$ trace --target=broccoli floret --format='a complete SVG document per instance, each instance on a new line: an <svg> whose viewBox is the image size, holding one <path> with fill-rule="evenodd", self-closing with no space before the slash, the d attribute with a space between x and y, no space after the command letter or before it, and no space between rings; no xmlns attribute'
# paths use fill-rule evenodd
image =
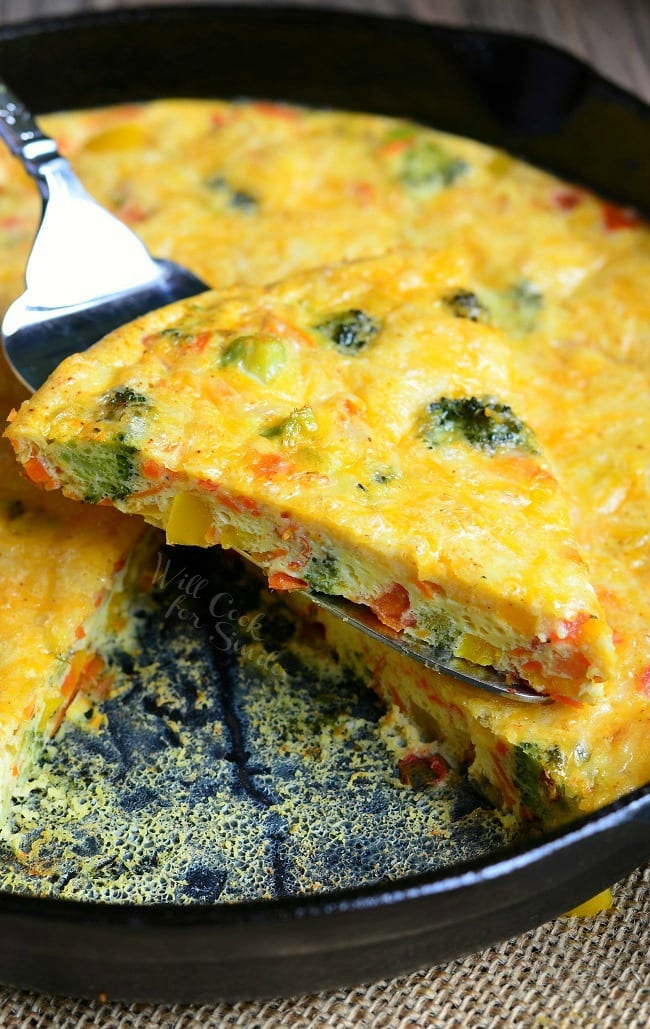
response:
<svg viewBox="0 0 650 1029"><path fill-rule="evenodd" d="M286 418L262 430L259 434L266 438L278 438L284 446L293 446L317 432L318 426L311 407L306 406L295 410Z"/></svg>
<svg viewBox="0 0 650 1029"><path fill-rule="evenodd" d="M71 478L86 502L97 503L103 499L124 499L129 496L138 477L138 472L134 458L137 453L137 448L126 443L123 433L119 433L109 440L86 443L75 440L68 441L53 448L56 462Z"/></svg>
<svg viewBox="0 0 650 1029"><path fill-rule="evenodd" d="M451 311L455 317L462 318L477 322L486 322L490 319L488 310L475 293L465 290L459 290L443 297L443 302Z"/></svg>
<svg viewBox="0 0 650 1029"><path fill-rule="evenodd" d="M447 612L440 610L428 610L419 617L421 625L426 631L431 643L436 647L446 652L452 652L458 640L460 633L452 618Z"/></svg>
<svg viewBox="0 0 650 1029"><path fill-rule="evenodd" d="M420 421L418 435L430 449L463 440L474 447L494 454L498 450L519 448L534 453L538 452L536 441L531 429L515 415L510 407L489 396L479 397L470 396L458 398L442 397L429 405Z"/></svg>
<svg viewBox="0 0 650 1029"><path fill-rule="evenodd" d="M146 397L129 386L119 386L109 391L101 397L98 406L98 415L100 420L120 420L125 411L136 408L140 412L150 406L150 400Z"/></svg>
<svg viewBox="0 0 650 1029"><path fill-rule="evenodd" d="M349 354L356 354L375 338L381 327L380 322L363 311L358 309L352 309L335 315L316 325L316 330L329 339L341 352Z"/></svg>
<svg viewBox="0 0 650 1029"><path fill-rule="evenodd" d="M432 192L450 185L467 172L469 167L467 162L450 154L439 145L426 138L420 138L404 151L400 165L399 176L401 182L409 188L421 191Z"/></svg>
<svg viewBox="0 0 650 1029"><path fill-rule="evenodd" d="M557 765L556 755L557 747L545 752L534 743L523 743L514 747L512 752L513 772L513 781L520 791L522 802L531 814L538 818L548 818L548 809L550 804L559 805L558 813L569 808L564 792L551 776L549 769Z"/></svg>
<svg viewBox="0 0 650 1029"><path fill-rule="evenodd" d="M339 572L337 559L332 552L326 551L320 555L315 555L311 557L306 569L303 574L305 579L311 588L319 592L330 594L337 594L339 587Z"/></svg>
<svg viewBox="0 0 650 1029"><path fill-rule="evenodd" d="M229 207L245 213L252 213L258 209L258 200L254 195L246 191L232 187L224 177L219 174L215 174L207 179L205 184L208 189L214 192L221 194Z"/></svg>

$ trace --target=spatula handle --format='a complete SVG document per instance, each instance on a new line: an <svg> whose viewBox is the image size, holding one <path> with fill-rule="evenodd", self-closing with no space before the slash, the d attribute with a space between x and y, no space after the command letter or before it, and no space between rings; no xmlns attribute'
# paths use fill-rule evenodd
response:
<svg viewBox="0 0 650 1029"><path fill-rule="evenodd" d="M14 155L20 160L27 171L33 176L38 176L40 165L45 161L59 156L56 141L44 134L31 114L20 99L0 79L0 136Z"/></svg>

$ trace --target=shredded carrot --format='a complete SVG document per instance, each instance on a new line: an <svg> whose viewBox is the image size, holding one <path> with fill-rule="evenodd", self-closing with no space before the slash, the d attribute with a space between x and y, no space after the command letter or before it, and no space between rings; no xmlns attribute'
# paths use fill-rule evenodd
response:
<svg viewBox="0 0 650 1029"><path fill-rule="evenodd" d="M514 806L516 796L512 782L503 765L499 757L494 752L491 756L495 770L497 779L505 804L509 806Z"/></svg>
<svg viewBox="0 0 650 1029"><path fill-rule="evenodd" d="M640 690L646 694L646 696L650 697L650 665L649 665L641 671L638 678Z"/></svg>
<svg viewBox="0 0 650 1029"><path fill-rule="evenodd" d="M346 414L353 417L359 414L360 410L357 404L348 397L343 400L342 407Z"/></svg>
<svg viewBox="0 0 650 1029"><path fill-rule="evenodd" d="M80 677L82 677L89 683L99 675L104 669L104 662L100 655L94 654L87 663L83 666Z"/></svg>
<svg viewBox="0 0 650 1029"><path fill-rule="evenodd" d="M61 685L60 691L64 701L58 711L52 725L51 735L56 734L70 705L79 691L83 683L88 686L94 685L104 670L104 663L101 657L96 654L89 655L87 651L78 651L72 656L70 668Z"/></svg>
<svg viewBox="0 0 650 1029"><path fill-rule="evenodd" d="M47 490L52 490L58 488L59 484L37 457L31 457L25 462L24 467L25 473L31 481Z"/></svg>
<svg viewBox="0 0 650 1029"><path fill-rule="evenodd" d="M24 709L22 713L22 717L25 721L29 721L33 716L35 711L36 705L35 699L32 700Z"/></svg>
<svg viewBox="0 0 650 1029"><path fill-rule="evenodd" d="M264 332L270 335L276 335L284 339L291 339L300 345L313 349L316 345L315 341L309 334L298 327L288 322L273 312L268 312L264 318L262 327Z"/></svg>
<svg viewBox="0 0 650 1029"><path fill-rule="evenodd" d="M82 625L78 625L75 631L75 639L80 640L84 638L86 634L85 629Z"/></svg>
<svg viewBox="0 0 650 1029"><path fill-rule="evenodd" d="M422 593L428 598L438 595L444 595L445 592L442 586L432 581L419 581L418 586Z"/></svg>
<svg viewBox="0 0 650 1029"><path fill-rule="evenodd" d="M391 686L390 691L393 702L397 709L403 713L406 713L406 708L397 691L395 687Z"/></svg>
<svg viewBox="0 0 650 1029"><path fill-rule="evenodd" d="M199 352L203 351L211 338L211 333L208 331L202 331L190 339L185 344L185 348L191 350Z"/></svg>
<svg viewBox="0 0 650 1029"><path fill-rule="evenodd" d="M562 694L552 693L553 700L554 700L561 704L578 709L580 709L584 706L582 702L576 699Z"/></svg>
<svg viewBox="0 0 650 1029"><path fill-rule="evenodd" d="M259 506L256 501L251 498L241 495L235 495L227 492L216 482L201 479L196 483L200 489L215 495L220 503L225 507L237 513L248 512L256 516L260 513Z"/></svg>
<svg viewBox="0 0 650 1029"><path fill-rule="evenodd" d="M61 694L66 697L73 693L76 687L80 675L81 667L79 659L83 656L80 652L73 657L71 665L60 687Z"/></svg>
<svg viewBox="0 0 650 1029"><path fill-rule="evenodd" d="M397 138L388 141L379 148L378 153L384 156L393 156L403 152L405 150L412 146L413 140L406 138Z"/></svg>
<svg viewBox="0 0 650 1029"><path fill-rule="evenodd" d="M362 206L365 206L372 202L375 198L375 190L371 183L364 181L353 183L352 190L354 196Z"/></svg>
<svg viewBox="0 0 650 1029"><path fill-rule="evenodd" d="M138 499L155 495L161 493L169 484L168 479L145 490L138 490L137 495Z"/></svg>

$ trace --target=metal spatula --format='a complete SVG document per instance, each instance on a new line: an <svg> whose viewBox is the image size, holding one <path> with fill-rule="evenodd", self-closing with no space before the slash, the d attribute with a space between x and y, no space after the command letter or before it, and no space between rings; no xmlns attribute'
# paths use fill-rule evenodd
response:
<svg viewBox="0 0 650 1029"><path fill-rule="evenodd" d="M120 325L167 304L205 291L209 287L187 270L169 261L153 259L139 239L121 222L101 206L87 193L72 171L69 162L58 153L56 142L44 134L20 100L0 81L0 135L37 184L43 201L42 219L26 269L26 290L9 308L2 325L5 353L13 371L30 390L38 388L65 357L84 349Z"/></svg>
<svg viewBox="0 0 650 1029"><path fill-rule="evenodd" d="M204 292L209 287L189 271L169 261L153 259L137 236L93 199L76 178L67 160L58 153L56 142L44 134L22 102L0 80L0 136L36 182L43 201L43 216L26 269L26 290L9 308L2 324L4 351L12 370L31 391L38 388L65 357L85 349L117 327L169 303ZM421 664L489 692L530 703L544 703L551 699L532 690L524 683L508 683L500 672L458 659L421 641L407 639L379 623L367 610L343 599L305 591L312 601L377 640L385 643Z"/></svg>

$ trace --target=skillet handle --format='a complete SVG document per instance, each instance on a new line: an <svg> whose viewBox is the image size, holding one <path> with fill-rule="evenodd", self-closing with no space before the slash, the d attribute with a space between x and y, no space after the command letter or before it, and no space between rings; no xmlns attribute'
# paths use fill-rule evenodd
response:
<svg viewBox="0 0 650 1029"><path fill-rule="evenodd" d="M14 94L4 82L0 79L0 135L10 150L20 161L31 176L38 179L41 164L59 156L56 141L43 133L31 114L20 99Z"/></svg>

